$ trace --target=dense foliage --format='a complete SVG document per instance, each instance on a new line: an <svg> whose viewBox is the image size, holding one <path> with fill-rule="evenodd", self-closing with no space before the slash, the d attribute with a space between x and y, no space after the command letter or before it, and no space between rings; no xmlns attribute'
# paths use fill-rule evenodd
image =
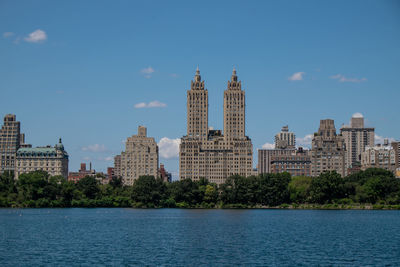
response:
<svg viewBox="0 0 400 267"><path fill-rule="evenodd" d="M14 180L13 173L5 173L0 176L0 207L160 207L209 208L220 207L224 208L257 207L272 207L290 204L294 205L305 204L344 204L361 203L395 205L400 203L400 179L396 179L391 172L380 169L370 169L342 178L335 172L326 172L315 178L307 177L291 177L288 173L276 174L267 174L245 178L237 175L228 178L226 182L218 186L203 179L199 181L184 180L166 183L151 176L143 176L136 180L133 186L123 186L121 179L117 178L112 179L109 184L103 185L94 177L87 176L76 183L67 181L59 176L50 177L46 172L38 171L21 175L18 180Z"/></svg>

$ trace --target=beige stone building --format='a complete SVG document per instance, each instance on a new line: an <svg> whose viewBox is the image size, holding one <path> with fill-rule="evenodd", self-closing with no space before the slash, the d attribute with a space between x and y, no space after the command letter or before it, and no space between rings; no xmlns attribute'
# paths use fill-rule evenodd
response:
<svg viewBox="0 0 400 267"><path fill-rule="evenodd" d="M283 126L281 132L275 135L275 149L285 149L289 148L290 149L294 149L296 144L295 135L293 132L289 132L289 129L287 125L285 126Z"/></svg>
<svg viewBox="0 0 400 267"><path fill-rule="evenodd" d="M25 135L20 132L20 122L16 120L16 115L12 114L7 114L4 118L4 123L0 131L0 174L6 171L14 171L15 167L15 163L17 150L21 147L29 147L29 145L24 144Z"/></svg>
<svg viewBox="0 0 400 267"><path fill-rule="evenodd" d="M369 168L380 168L392 171L394 174L396 170L396 152L391 146L378 144L377 146L370 146L366 147L364 152L362 152L361 157L361 170L365 170Z"/></svg>
<svg viewBox="0 0 400 267"><path fill-rule="evenodd" d="M361 163L361 155L365 150L366 146L374 146L374 128L366 128L364 125L364 118L361 113L357 113L352 116L351 120L350 125L343 126L340 130L342 135L344 138L346 146L346 168L350 168L355 164Z"/></svg>
<svg viewBox="0 0 400 267"><path fill-rule="evenodd" d="M127 138L125 152L122 152L120 161L121 167L120 166L123 184L128 185L133 185L134 181L140 177L140 176L149 175L157 177L158 173L159 156L157 143L155 141L153 137L147 137L147 131L146 127L140 126L138 128L138 134Z"/></svg>
<svg viewBox="0 0 400 267"><path fill-rule="evenodd" d="M312 176L317 176L326 171L335 171L343 177L346 175L346 170L345 157L346 147L344 137L336 134L336 129L334 123L332 119L320 120L320 126L318 132L314 134L312 142L311 160L312 162Z"/></svg>
<svg viewBox="0 0 400 267"><path fill-rule="evenodd" d="M45 171L52 176L58 175L63 176L66 180L68 177L68 154L65 150L60 137L59 143L52 147L50 146L33 148L29 147L19 148L16 154L15 179L18 179L21 174L39 170Z"/></svg>
<svg viewBox="0 0 400 267"><path fill-rule="evenodd" d="M237 174L244 176L249 176L253 174L252 165L252 161L253 147L250 138L246 136L245 129L245 93L241 88L241 82L237 80L236 70L234 69L230 80L224 93L224 134L219 130L210 130L208 127L208 92L201 78L199 70L197 68L194 79L191 83L191 89L187 91L187 135L181 138L179 162L180 179L188 179L197 180L205 178L214 183L221 184L230 176Z"/></svg>
<svg viewBox="0 0 400 267"><path fill-rule="evenodd" d="M121 173L121 155L116 155L114 158L114 174L116 177L120 177L122 176Z"/></svg>

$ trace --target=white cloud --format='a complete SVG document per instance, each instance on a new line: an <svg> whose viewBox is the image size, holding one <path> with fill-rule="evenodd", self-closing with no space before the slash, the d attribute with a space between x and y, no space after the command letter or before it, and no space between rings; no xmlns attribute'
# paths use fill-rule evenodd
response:
<svg viewBox="0 0 400 267"><path fill-rule="evenodd" d="M145 76L144 77L148 79L152 77L151 76L155 71L150 65L149 67L145 68L140 71L141 74Z"/></svg>
<svg viewBox="0 0 400 267"><path fill-rule="evenodd" d="M99 157L98 160L103 161L110 162L108 161L113 161L114 159L114 158L110 156L108 157Z"/></svg>
<svg viewBox="0 0 400 267"><path fill-rule="evenodd" d="M162 108L167 107L167 104L163 103L159 101L155 100L148 103L142 102L138 103L134 105L134 108Z"/></svg>
<svg viewBox="0 0 400 267"><path fill-rule="evenodd" d="M375 144L382 144L384 143L384 139L388 139L389 140L389 144L394 141L395 141L395 138L390 137L386 137L380 136L376 134L375 135Z"/></svg>
<svg viewBox="0 0 400 267"><path fill-rule="evenodd" d="M3 35L4 38L8 38L14 35L14 33L12 32L4 32Z"/></svg>
<svg viewBox="0 0 400 267"><path fill-rule="evenodd" d="M305 75L305 72L297 72L295 73L287 79L291 81L296 81L303 80L303 76Z"/></svg>
<svg viewBox="0 0 400 267"><path fill-rule="evenodd" d="M94 145L89 145L85 147L82 147L81 149L82 151L93 152L104 152L108 150L106 149L105 145L101 144L92 144Z"/></svg>
<svg viewBox="0 0 400 267"><path fill-rule="evenodd" d="M45 41L46 39L47 41L47 33L42 30L39 29L31 33L26 37L24 39L25 41L33 43L40 43Z"/></svg>
<svg viewBox="0 0 400 267"><path fill-rule="evenodd" d="M271 143L268 143L268 142L262 145L263 150L264 149L275 149L275 144Z"/></svg>
<svg viewBox="0 0 400 267"><path fill-rule="evenodd" d="M297 146L299 146L307 148L311 148L312 138L313 140L313 136L312 134L308 134L306 135L302 138L297 138L296 140Z"/></svg>
<svg viewBox="0 0 400 267"><path fill-rule="evenodd" d="M173 158L177 158L179 155L179 146L181 141L179 138L175 139L171 139L166 137L161 138L161 139L158 144L159 148L159 153L160 157L167 159Z"/></svg>
<svg viewBox="0 0 400 267"><path fill-rule="evenodd" d="M363 113L356 112L358 113L354 113L352 116L352 118L361 118L365 117L361 114Z"/></svg>
<svg viewBox="0 0 400 267"><path fill-rule="evenodd" d="M367 81L367 79L365 78L360 78L362 79L356 78L348 78L341 74L336 74L338 75L334 75L329 78L334 79L335 79L339 81L340 82L347 82L358 83Z"/></svg>
<svg viewBox="0 0 400 267"><path fill-rule="evenodd" d="M179 77L179 75L175 73L173 73L169 75L173 78L175 78Z"/></svg>
<svg viewBox="0 0 400 267"><path fill-rule="evenodd" d="M92 158L85 156L87 157L83 157L83 160L86 161L90 161L91 159Z"/></svg>

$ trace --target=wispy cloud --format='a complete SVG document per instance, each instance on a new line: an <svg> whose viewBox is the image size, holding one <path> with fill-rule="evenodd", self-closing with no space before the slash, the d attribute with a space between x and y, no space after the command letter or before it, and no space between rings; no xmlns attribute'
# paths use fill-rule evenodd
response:
<svg viewBox="0 0 400 267"><path fill-rule="evenodd" d="M152 77L152 75L155 71L150 65L149 67L142 69L140 72L144 77L148 79Z"/></svg>
<svg viewBox="0 0 400 267"><path fill-rule="evenodd" d="M167 104L163 103L159 101L155 100L156 101L148 102L150 103L141 102L134 105L134 108L162 108L167 107Z"/></svg>
<svg viewBox="0 0 400 267"><path fill-rule="evenodd" d="M94 153L102 152L106 152L107 150L104 144L95 144L91 145L85 146L81 148L82 151L91 152L96 152Z"/></svg>
<svg viewBox="0 0 400 267"><path fill-rule="evenodd" d="M41 43L47 40L47 36L46 32L40 29L38 29L31 33L26 37L23 39L27 42L36 43Z"/></svg>
<svg viewBox="0 0 400 267"><path fill-rule="evenodd" d="M298 81L303 80L303 76L305 75L305 72L297 72L295 73L288 78L288 80L293 81Z"/></svg>
<svg viewBox="0 0 400 267"><path fill-rule="evenodd" d="M275 149L275 144L271 143L268 143L268 142L262 145L263 150L264 149Z"/></svg>
<svg viewBox="0 0 400 267"><path fill-rule="evenodd" d="M175 73L171 73L170 75L172 78L176 78L180 76L179 75Z"/></svg>
<svg viewBox="0 0 400 267"><path fill-rule="evenodd" d="M301 137L296 139L297 146L299 146L307 148L311 148L312 138L313 140L313 136L312 134L309 134L305 135L305 136L301 138Z"/></svg>
<svg viewBox="0 0 400 267"><path fill-rule="evenodd" d="M12 32L4 32L3 35L4 38L8 38L13 36L16 35Z"/></svg>
<svg viewBox="0 0 400 267"><path fill-rule="evenodd" d="M347 82L358 83L367 81L367 79L363 77L364 78L348 78L341 74L337 74L332 76L329 78L337 80L340 82Z"/></svg>
<svg viewBox="0 0 400 267"><path fill-rule="evenodd" d="M111 156L107 156L109 157L100 157L96 158L100 161L103 161L108 162L112 161L115 159Z"/></svg>
<svg viewBox="0 0 400 267"><path fill-rule="evenodd" d="M159 153L160 157L167 159L173 158L177 158L179 155L179 149L180 141L182 141L178 138L176 139L171 139L167 137L162 137L158 144L159 149Z"/></svg>

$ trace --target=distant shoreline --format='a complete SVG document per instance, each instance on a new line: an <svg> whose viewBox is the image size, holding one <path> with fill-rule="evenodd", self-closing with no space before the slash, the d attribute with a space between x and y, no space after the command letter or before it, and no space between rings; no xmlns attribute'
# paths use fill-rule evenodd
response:
<svg viewBox="0 0 400 267"><path fill-rule="evenodd" d="M113 208L144 209L173 209L196 210L250 210L260 209L265 210L400 210L400 205L370 204L347 205L343 204L322 204L324 205L316 204L295 204L289 205L283 204L285 205L273 206L251 206L247 207L240 205L228 205L221 207L136 207L132 206L122 207L106 207L102 206L84 207L85 206L79 207L78 206L72 207L7 207L0 207L0 209L49 209L64 209L85 208L89 209L102 208Z"/></svg>

